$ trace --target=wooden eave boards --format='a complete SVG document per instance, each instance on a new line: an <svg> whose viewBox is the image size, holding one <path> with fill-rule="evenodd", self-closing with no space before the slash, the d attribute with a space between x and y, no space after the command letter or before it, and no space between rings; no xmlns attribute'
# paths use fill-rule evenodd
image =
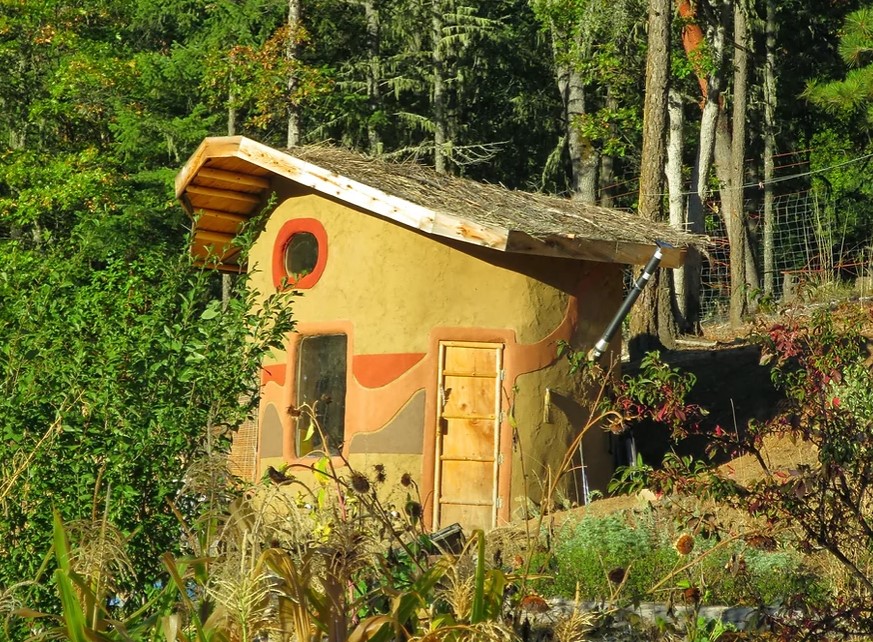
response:
<svg viewBox="0 0 873 642"><path fill-rule="evenodd" d="M175 178L176 195L195 220L192 253L200 260L228 270L238 270L237 251L232 245L232 240L242 224L261 208L271 190L271 178L281 177L424 233L501 251L578 259L635 264L645 264L656 249L654 245L583 238L567 234L538 239L522 231L481 224L449 213L435 211L377 189L244 137L206 138ZM663 267L679 267L684 261L686 248L665 248L662 263Z"/></svg>

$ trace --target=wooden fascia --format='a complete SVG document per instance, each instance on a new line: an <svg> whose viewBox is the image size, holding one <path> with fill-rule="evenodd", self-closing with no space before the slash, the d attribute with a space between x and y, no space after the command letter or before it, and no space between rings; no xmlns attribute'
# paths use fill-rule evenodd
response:
<svg viewBox="0 0 873 642"><path fill-rule="evenodd" d="M534 238L523 232L514 231L510 233L507 248L509 252L566 258L635 265L645 265L658 248L655 244L650 244L600 240L577 237L573 238L560 235L554 235L542 240ZM686 248L662 247L661 267L676 268L684 264L687 252Z"/></svg>

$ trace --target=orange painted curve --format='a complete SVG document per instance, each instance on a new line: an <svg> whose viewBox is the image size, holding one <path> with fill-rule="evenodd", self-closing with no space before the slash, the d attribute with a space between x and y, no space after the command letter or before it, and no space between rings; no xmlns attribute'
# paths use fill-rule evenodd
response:
<svg viewBox="0 0 873 642"><path fill-rule="evenodd" d="M277 234L272 253L272 273L274 287L281 288L285 281L286 288L305 289L313 287L320 279L325 269L328 255L327 231L319 220L312 218L296 218L288 221L282 226ZM285 250L294 235L303 232L312 234L316 239L318 247L316 264L311 272L295 281L285 272Z"/></svg>
<svg viewBox="0 0 873 642"><path fill-rule="evenodd" d="M381 388L394 381L409 370L425 357L425 353L391 353L389 354L377 354L355 355L352 360L352 369L355 379L363 386L367 388Z"/></svg>
<svg viewBox="0 0 873 642"><path fill-rule="evenodd" d="M263 366L261 372L261 381L262 385L266 385L268 383L274 383L284 387L286 378L287 368L285 364L273 364L271 365Z"/></svg>

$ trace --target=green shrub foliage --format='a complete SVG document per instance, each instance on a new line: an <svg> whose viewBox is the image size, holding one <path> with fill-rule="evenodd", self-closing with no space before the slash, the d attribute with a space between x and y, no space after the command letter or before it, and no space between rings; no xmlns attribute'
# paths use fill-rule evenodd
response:
<svg viewBox="0 0 873 642"><path fill-rule="evenodd" d="M555 567L553 581L543 588L557 595L573 598L578 590L579 599L598 602L617 598L623 602L683 600L680 588L694 585L702 590L701 597L708 604L766 606L785 603L801 592L810 592L811 597L818 598L825 592L824 583L813 577L799 552L788 550L759 550L741 539L722 543L716 538L697 536L691 556L680 556L673 545L680 532L666 513L647 511L628 515L617 514L601 517L588 516L572 526L566 526L556 534L554 546ZM616 575L624 580L620 592ZM689 570L679 572L682 566L690 563Z"/></svg>
<svg viewBox="0 0 873 642"><path fill-rule="evenodd" d="M155 243L115 219L116 231L125 230L134 237L119 240L120 249L101 252L78 235L39 244L26 239L0 242L0 503L0 585L9 587L30 579L38 582L24 589L29 604L47 606L38 594L47 574L42 562L51 545L53 508L68 523L105 517L121 531L130 560L118 585L119 592L161 583L160 554L179 549L181 527L173 509L193 519L210 498L185 491L186 471L198 458L221 451L257 399L259 361L292 327L288 301L266 300L256 313L244 279L240 277L229 300L221 306L219 275L192 267L184 247ZM92 226L101 226L101 247L110 246L107 221L91 220ZM123 252L139 238L139 252Z"/></svg>

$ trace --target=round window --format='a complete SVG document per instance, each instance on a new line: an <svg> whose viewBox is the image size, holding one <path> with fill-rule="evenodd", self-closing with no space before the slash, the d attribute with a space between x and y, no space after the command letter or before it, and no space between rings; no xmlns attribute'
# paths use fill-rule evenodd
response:
<svg viewBox="0 0 873 642"><path fill-rule="evenodd" d="M328 251L326 230L318 220L310 218L300 218L288 221L279 229L274 242L272 258L272 274L275 287L292 287L296 289L308 289L317 283L325 269Z"/></svg>
<svg viewBox="0 0 873 642"><path fill-rule="evenodd" d="M284 256L284 266L285 274L293 281L298 281L314 271L318 263L319 245L316 236L309 232L299 232L292 235L285 247Z"/></svg>

